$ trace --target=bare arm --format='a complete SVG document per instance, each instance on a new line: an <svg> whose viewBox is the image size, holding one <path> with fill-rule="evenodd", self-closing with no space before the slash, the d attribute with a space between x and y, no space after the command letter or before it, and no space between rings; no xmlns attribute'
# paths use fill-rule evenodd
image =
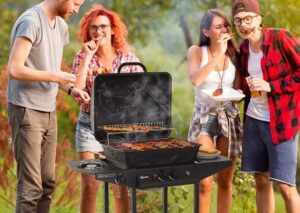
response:
<svg viewBox="0 0 300 213"><path fill-rule="evenodd" d="M43 71L39 70L32 69L26 66L25 65L25 61L29 54L32 47L32 43L27 39L23 37L18 37L15 41L11 52L8 64L8 69L9 77L12 79L27 81L42 82L54 82L58 83L62 85L70 85L74 84L75 80L75 76L66 72Z"/></svg>
<svg viewBox="0 0 300 213"><path fill-rule="evenodd" d="M222 56L222 54L218 54L210 60L207 64L202 67L200 67L202 60L202 52L200 47L193 45L195 46L190 47L188 51L187 57L188 63L188 71L189 77L191 81L194 86L199 86L214 68Z"/></svg>
<svg viewBox="0 0 300 213"><path fill-rule="evenodd" d="M227 49L228 43L227 43L229 39L231 39L230 35L227 33L221 35L217 41L219 48L218 52L209 60L207 64L202 67L200 67L202 60L202 52L200 47L196 46L195 45L189 48L188 55L187 54L188 64L189 76L191 81L194 86L199 86L209 74L215 67L225 53Z"/></svg>
<svg viewBox="0 0 300 213"><path fill-rule="evenodd" d="M88 73L88 66L90 62L91 58L90 56L84 55L78 69L76 73L76 79L75 86L80 89L84 89L86 85L86 80Z"/></svg>
<svg viewBox="0 0 300 213"><path fill-rule="evenodd" d="M96 52L99 46L100 41L99 40L97 41L92 40L83 44L83 48L82 48L85 53L85 54L83 57L78 69L76 73L76 81L75 86L80 89L84 89L86 85L86 78L88 74L88 66L93 56Z"/></svg>

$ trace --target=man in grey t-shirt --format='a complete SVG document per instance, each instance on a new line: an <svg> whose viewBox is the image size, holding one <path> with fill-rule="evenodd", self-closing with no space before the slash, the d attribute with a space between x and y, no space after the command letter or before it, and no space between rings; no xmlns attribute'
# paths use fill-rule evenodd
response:
<svg viewBox="0 0 300 213"><path fill-rule="evenodd" d="M17 170L18 184L17 189L16 212L49 212L51 200L51 195L55 186L55 158L57 137L56 104L56 98L58 86L73 96L73 98L88 102L90 97L84 92L76 88L72 87L76 79L74 75L60 70L64 45L69 42L67 25L64 20L73 14L77 13L84 0L45 0L40 4L24 12L17 20L12 30L11 37L11 51L8 66L9 77L7 98L8 100L8 114L12 133L12 137L14 148L14 153L17 164Z"/></svg>

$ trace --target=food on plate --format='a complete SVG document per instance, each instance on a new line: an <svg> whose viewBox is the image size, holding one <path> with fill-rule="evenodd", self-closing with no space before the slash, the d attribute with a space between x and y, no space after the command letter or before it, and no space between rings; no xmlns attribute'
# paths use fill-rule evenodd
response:
<svg viewBox="0 0 300 213"><path fill-rule="evenodd" d="M223 89L221 88L219 88L215 90L212 95L215 96L221 96L223 92Z"/></svg>
<svg viewBox="0 0 300 213"><path fill-rule="evenodd" d="M219 150L215 149L216 148L201 147L200 147L198 151L199 154L215 154L219 153Z"/></svg>
<svg viewBox="0 0 300 213"><path fill-rule="evenodd" d="M215 101L238 101L245 97L245 95L238 91L232 88L223 88L219 87L219 89L203 89L202 92L204 95L210 98Z"/></svg>

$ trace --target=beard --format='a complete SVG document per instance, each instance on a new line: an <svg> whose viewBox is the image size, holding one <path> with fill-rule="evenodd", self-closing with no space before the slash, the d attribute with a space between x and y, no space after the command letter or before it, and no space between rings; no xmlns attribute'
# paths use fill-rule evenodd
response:
<svg viewBox="0 0 300 213"><path fill-rule="evenodd" d="M71 12L69 4L69 0L66 0L62 2L57 5L57 16L58 16L66 20L72 13Z"/></svg>

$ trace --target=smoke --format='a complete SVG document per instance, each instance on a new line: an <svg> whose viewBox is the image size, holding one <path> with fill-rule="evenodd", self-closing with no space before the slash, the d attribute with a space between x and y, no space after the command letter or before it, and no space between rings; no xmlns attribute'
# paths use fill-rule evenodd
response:
<svg viewBox="0 0 300 213"><path fill-rule="evenodd" d="M97 109L96 112L99 112L98 116L96 115L97 122L100 122L97 126L101 125L118 124L149 123L153 123L162 122L166 125L170 126L169 119L171 115L171 79L169 79L169 75L165 73L151 73L147 74L140 74L108 75L97 79L101 81L95 81L96 92L94 95L94 102Z"/></svg>

